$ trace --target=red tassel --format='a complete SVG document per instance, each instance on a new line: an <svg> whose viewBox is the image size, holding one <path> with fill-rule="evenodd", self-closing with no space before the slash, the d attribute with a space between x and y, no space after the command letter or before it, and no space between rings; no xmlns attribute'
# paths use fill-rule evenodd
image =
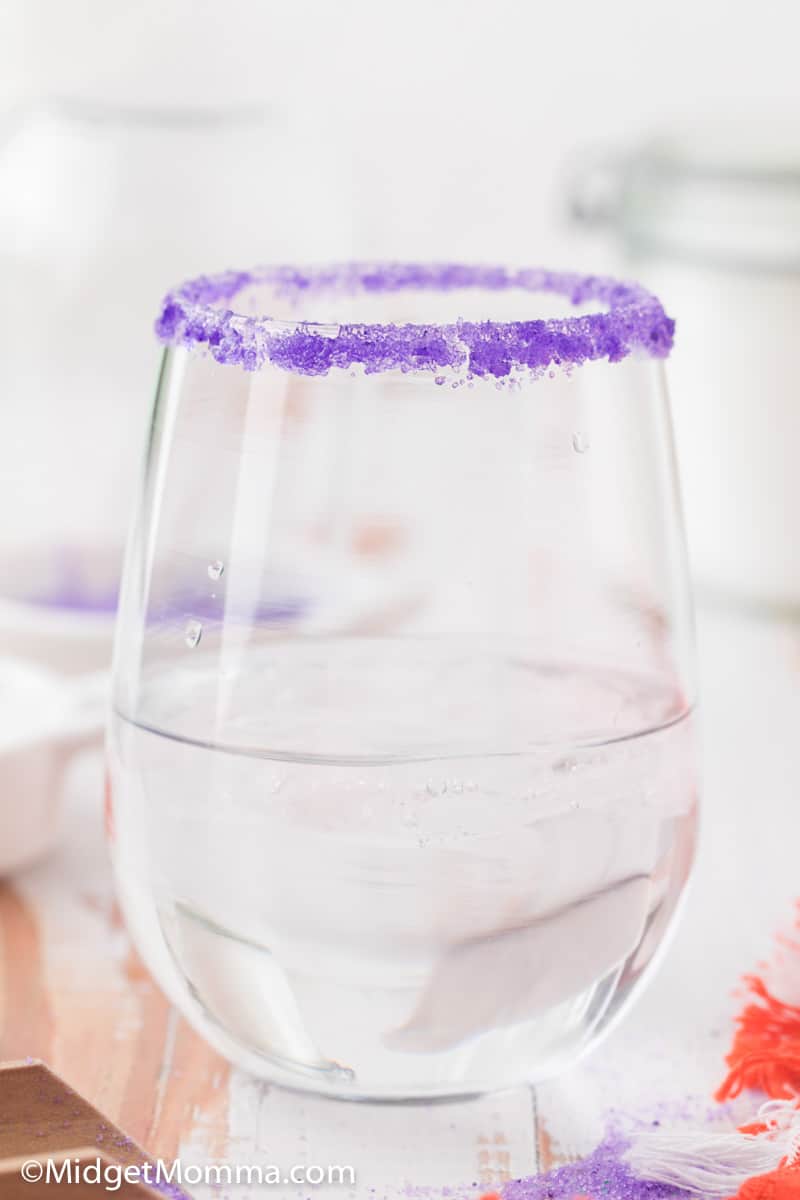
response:
<svg viewBox="0 0 800 1200"><path fill-rule="evenodd" d="M740 1188L736 1195L735 1200L800 1200L800 1169L796 1165L788 1167L782 1167L768 1174L753 1177L745 1182Z"/></svg>
<svg viewBox="0 0 800 1200"><path fill-rule="evenodd" d="M748 1003L737 1019L737 1029L732 1047L726 1058L729 1073L715 1094L715 1099L720 1102L737 1096L746 1088L761 1090L771 1098L790 1099L800 1094L800 1007L784 1003L773 996L759 977L746 975L744 981L758 1002ZM771 1175L756 1178L770 1179Z"/></svg>
<svg viewBox="0 0 800 1200"><path fill-rule="evenodd" d="M779 1000L758 975L744 976L748 999L736 1020L736 1031L726 1061L729 1071L714 1096L719 1103L736 1097L747 1088L770 1096L750 1122L739 1127L738 1134L722 1133L714 1140L705 1133L677 1132L657 1135L648 1130L635 1136L626 1157L638 1178L669 1184L699 1196L744 1200L800 1200L800 1006ZM778 938L782 952L774 966L777 989L800 999L800 917L796 918L794 935Z"/></svg>

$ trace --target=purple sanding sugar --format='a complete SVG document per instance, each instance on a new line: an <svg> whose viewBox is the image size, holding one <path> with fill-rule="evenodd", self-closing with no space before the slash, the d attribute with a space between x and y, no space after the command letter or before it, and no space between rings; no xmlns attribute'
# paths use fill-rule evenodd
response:
<svg viewBox="0 0 800 1200"><path fill-rule="evenodd" d="M581 1160L558 1167L544 1174L507 1182L501 1189L503 1200L572 1200L579 1195L587 1196L594 1200L666 1200L689 1197L689 1193L665 1184L642 1180L634 1176L622 1157L631 1142L620 1133L610 1132L591 1154Z"/></svg>
<svg viewBox="0 0 800 1200"><path fill-rule="evenodd" d="M175 345L205 345L217 361L255 371L266 363L303 375L325 375L333 368L348 370L359 367L366 373L428 371L440 382L445 369L463 378L482 377L500 381L523 374L537 376L552 366L572 367L594 360L620 361L636 349L662 359L672 348L674 325L657 299L640 286L607 278L544 270L444 264L351 264L322 268L268 267L197 278L167 294L155 327L162 341ZM306 321L288 322L237 313L227 305L245 289L255 285L271 289L275 295L295 303L319 295L385 294L407 290L446 292L478 288L489 293L516 289L565 297L574 305L595 301L608 311L544 320L504 322L458 320L451 324L360 324L320 325Z"/></svg>

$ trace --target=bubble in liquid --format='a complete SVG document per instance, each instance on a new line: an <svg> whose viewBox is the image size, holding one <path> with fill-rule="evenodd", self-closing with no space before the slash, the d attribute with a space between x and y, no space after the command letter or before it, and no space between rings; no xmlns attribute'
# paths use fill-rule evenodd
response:
<svg viewBox="0 0 800 1200"><path fill-rule="evenodd" d="M185 625L184 638L185 643L189 648L193 649L198 645L201 639L203 627L201 622L197 620L191 620Z"/></svg>
<svg viewBox="0 0 800 1200"><path fill-rule="evenodd" d="M586 453L590 447L590 442L588 438L584 433L578 432L573 434L572 441L572 445L575 452L581 454Z"/></svg>
<svg viewBox="0 0 800 1200"><path fill-rule="evenodd" d="M214 581L219 580L224 572L224 563L220 560L215 560L208 565L207 569L207 573L210 579Z"/></svg>

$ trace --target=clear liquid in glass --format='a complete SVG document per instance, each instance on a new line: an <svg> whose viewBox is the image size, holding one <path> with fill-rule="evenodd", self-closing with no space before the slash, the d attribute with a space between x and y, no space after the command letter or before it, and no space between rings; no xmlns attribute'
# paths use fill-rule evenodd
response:
<svg viewBox="0 0 800 1200"><path fill-rule="evenodd" d="M123 908L138 945L162 986L216 1046L248 1069L287 1084L347 1096L463 1095L555 1073L595 1041L627 999L663 937L692 862L696 821L691 714L676 689L611 668L552 662L454 638L451 646L419 638L307 640L248 651L247 671L231 673L228 686L195 642L191 665L157 669L144 683L146 721L115 714L109 741L114 858Z"/></svg>

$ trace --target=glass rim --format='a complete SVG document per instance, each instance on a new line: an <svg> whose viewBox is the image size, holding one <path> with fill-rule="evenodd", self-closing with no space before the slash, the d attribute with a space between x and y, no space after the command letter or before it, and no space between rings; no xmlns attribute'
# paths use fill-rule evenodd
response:
<svg viewBox="0 0 800 1200"><path fill-rule="evenodd" d="M331 369L350 371L360 367L365 374L427 372L438 383L488 378L499 384L526 376L535 378L557 367L568 370L589 361L619 362L638 349L653 358L665 358L672 348L675 322L667 316L659 300L638 283L602 276L544 269L445 263L353 263L319 266L266 266L194 278L167 293L154 327L158 338L168 346L205 347L218 363L255 371L268 364L292 373L310 376L327 375ZM497 293L513 289L565 298L574 306L596 301L606 306L604 311L524 321L460 320L443 323L325 323L309 320L294 321L238 312L227 305L252 286L271 286L277 297L293 302L317 295L378 295L404 291L452 292L474 290Z"/></svg>

